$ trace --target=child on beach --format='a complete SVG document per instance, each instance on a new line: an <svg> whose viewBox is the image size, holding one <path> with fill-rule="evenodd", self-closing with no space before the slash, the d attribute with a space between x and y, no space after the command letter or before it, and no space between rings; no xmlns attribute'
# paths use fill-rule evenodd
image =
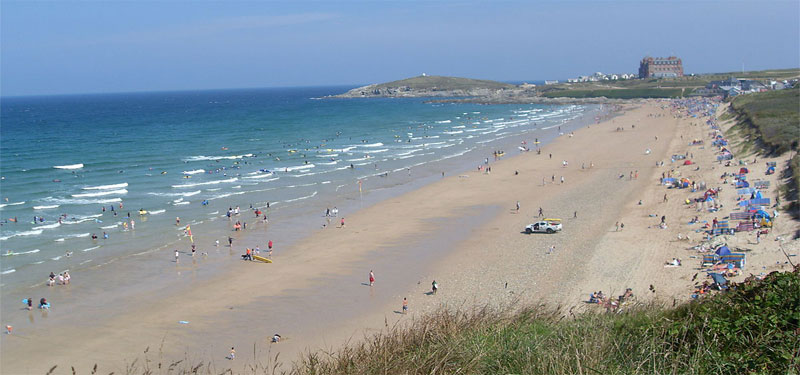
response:
<svg viewBox="0 0 800 375"><path fill-rule="evenodd" d="M373 286L374 284L375 279L374 274L372 270L370 270L369 275L369 286Z"/></svg>
<svg viewBox="0 0 800 375"><path fill-rule="evenodd" d="M408 308L408 302L406 297L403 298L402 307L402 312L403 314L407 314Z"/></svg>
<svg viewBox="0 0 800 375"><path fill-rule="evenodd" d="M235 350L233 346L230 351L230 354L228 358L230 360L234 360L235 358Z"/></svg>

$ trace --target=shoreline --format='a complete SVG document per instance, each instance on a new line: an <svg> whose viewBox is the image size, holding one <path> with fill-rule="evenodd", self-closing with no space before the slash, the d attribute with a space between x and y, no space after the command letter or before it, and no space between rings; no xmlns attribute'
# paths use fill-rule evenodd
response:
<svg viewBox="0 0 800 375"><path fill-rule="evenodd" d="M234 241L234 250L221 246L215 250L221 253L229 252L228 260L219 262L214 267L223 269L219 272L207 269L208 263L201 268L197 268L198 263L202 266L205 261L201 258L192 258L188 268L183 261L174 269L164 269L158 272L160 283L154 284L146 280L137 287L135 281L124 277L112 279L111 287L104 282L100 285L88 285L80 279L72 288L80 285L80 289L52 291L59 293L65 301L59 305L59 311L88 312L92 320L108 321L107 326L113 326L107 312L113 311L113 315L127 313L118 307L130 305L130 301L143 300L142 293L146 296L153 296L158 300L169 300L174 297L179 298L183 291L191 290L195 284L212 284L224 280L228 274L238 272L228 264L231 260L238 261L238 251L241 246L253 246L257 243L266 243L261 230L257 229L240 234L239 240ZM62 324L82 326L85 318L69 317L59 314L52 313L49 317L35 318L37 322L44 323L46 327L34 328L41 332L35 336L56 332ZM106 288L114 289L113 284L126 286L128 294L112 295L103 301L113 307L97 307L94 298L77 297L99 292ZM365 196L365 209L394 195L391 189L380 189ZM584 114L583 119L574 120L565 125L568 130L580 123L592 122L596 111L591 109ZM150 251L144 258L134 261L134 265L146 268L150 258L159 257L156 253L162 253L168 250L163 247L162 251ZM410 185L411 191L439 179L433 174L421 180L415 179ZM463 156L448 162L452 167L462 170L471 163ZM552 130L533 129L526 134L534 135L545 138L547 134L557 132L554 125ZM498 141L492 144L506 144L510 147L518 142L511 137ZM467 155L486 152L487 146L473 151ZM119 275L124 275L124 269L120 269L121 263L112 266L120 270ZM195 232L195 238L199 239L204 237ZM278 245L285 249L287 244L283 243ZM361 205L351 200L350 205ZM275 256L278 257L281 252L280 248ZM340 204L340 213L345 206ZM178 241L182 244L186 241Z"/></svg>
<svg viewBox="0 0 800 375"><path fill-rule="evenodd" d="M450 176L423 187L379 202L347 217L347 228L320 230L294 245L302 250L281 255L273 265L248 264L249 271L213 279L167 303L141 307L92 329L100 338L91 343L74 343L73 353L118 356L121 348L129 349L128 363L137 357L136 343L164 344L169 359L188 355L197 360L211 360L215 366L231 366L221 360L233 342L238 349L258 342L268 346L270 355L280 351L282 360L294 361L298 353L319 348L338 348L342 343L407 318L395 312L403 296L409 296L412 318L441 306L463 306L530 301L582 306L580 297L598 287L613 293L632 285L640 298L661 298L682 293L693 268L666 269L662 261L683 250L683 243L670 243L672 231L652 232L646 212L659 207L657 201L665 189L652 179L664 170L653 164L685 146L678 137L691 120L668 117L669 110L660 107L668 102L650 101L646 105L626 109L623 115L575 131L575 137L563 136L545 146L541 155L526 153L492 163L492 175L471 171L459 176ZM565 232L552 235L519 233L542 206L546 215L564 218ZM73 364L91 368L92 357L53 355L54 361L74 359ZM289 339L276 347L265 343L274 331ZM363 286L369 269L376 269L376 287ZM441 284L437 296L426 296L432 278ZM647 284L655 280L660 293L646 297ZM613 222L623 220L627 224L625 231L615 232ZM546 181L550 176L565 175L566 183ZM687 215L678 203L668 215ZM636 125L636 130L614 132L613 127ZM628 180L627 171L639 170L639 178ZM116 366L108 360L100 367L105 371ZM652 111L666 115L657 119L647 117ZM522 201L520 213L514 211L514 201ZM64 346L63 335L53 339L57 345ZM185 319L192 323L182 327L174 322ZM569 158L570 167L562 167L561 158ZM555 254L545 254L549 246L557 246ZM707 130L698 127L692 131L703 136ZM654 151L649 156L642 153L646 146ZM271 267L266 274L253 267ZM640 198L646 202L642 207L634 203ZM767 264L771 259L748 261ZM63 329L62 335L79 334ZM578 217L572 220L571 211L578 211ZM658 239L642 244L642 238ZM338 320L333 328L327 321ZM703 169L714 163L704 162Z"/></svg>

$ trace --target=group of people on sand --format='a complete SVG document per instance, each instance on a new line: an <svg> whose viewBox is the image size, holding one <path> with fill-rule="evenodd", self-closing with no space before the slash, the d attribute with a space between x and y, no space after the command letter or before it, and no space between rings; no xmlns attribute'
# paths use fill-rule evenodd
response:
<svg viewBox="0 0 800 375"><path fill-rule="evenodd" d="M70 275L68 271L64 271L57 276L52 272L50 273L49 278L47 282L48 286L59 285L66 285L70 283L71 276Z"/></svg>
<svg viewBox="0 0 800 375"><path fill-rule="evenodd" d="M601 291L591 293L589 299L587 303L599 304L605 307L610 310L616 310L619 306L621 304L633 298L632 288L627 288L623 294L624 295L620 295L616 301L612 300L611 297L607 296Z"/></svg>

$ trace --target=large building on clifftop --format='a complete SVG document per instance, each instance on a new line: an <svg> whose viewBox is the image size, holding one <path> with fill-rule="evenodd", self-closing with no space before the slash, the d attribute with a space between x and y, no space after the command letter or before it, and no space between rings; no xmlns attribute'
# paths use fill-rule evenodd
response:
<svg viewBox="0 0 800 375"><path fill-rule="evenodd" d="M647 56L640 61L639 78L654 78L675 77L679 77L683 76L682 60L674 56L666 57L668 58L658 57L655 58Z"/></svg>

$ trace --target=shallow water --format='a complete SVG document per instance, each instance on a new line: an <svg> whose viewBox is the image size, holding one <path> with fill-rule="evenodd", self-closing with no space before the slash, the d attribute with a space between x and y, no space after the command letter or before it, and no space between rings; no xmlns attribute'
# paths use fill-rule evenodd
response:
<svg viewBox="0 0 800 375"><path fill-rule="evenodd" d="M240 207L241 213L236 219L248 223L248 232L259 231L284 246L325 223L324 208L338 206L342 214L431 181L442 171L459 171L481 159L464 159L478 152L481 158L500 148L513 155L522 138L532 146L537 129L551 129L593 111L595 107L526 105L429 104L420 99L315 99L347 88L305 88L16 98L2 98L1 185L0 219L6 220L0 228L0 285L5 296L42 284L50 272L98 270L156 276L160 273L148 270L153 259L169 259L174 248L187 252L190 243L184 233L188 223L200 250L214 260L215 239L224 244L232 228L225 215L229 208ZM266 211L272 220L268 227L249 210L251 205ZM267 247L265 242L240 245ZM45 219L33 224L34 217Z"/></svg>

